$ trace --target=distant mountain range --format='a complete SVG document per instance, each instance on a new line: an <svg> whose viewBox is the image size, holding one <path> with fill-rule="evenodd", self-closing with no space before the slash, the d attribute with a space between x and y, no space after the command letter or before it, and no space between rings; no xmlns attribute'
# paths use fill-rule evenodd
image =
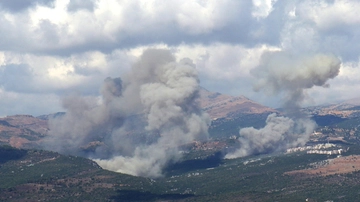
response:
<svg viewBox="0 0 360 202"><path fill-rule="evenodd" d="M47 121L30 115L16 115L12 116L8 116L4 118L0 118L0 144L8 144L14 147L19 148L33 148L37 143L39 141L45 136L46 136L49 130Z"/></svg>
<svg viewBox="0 0 360 202"><path fill-rule="evenodd" d="M208 113L213 122L211 129L215 131L209 131L212 133L225 133L220 136L227 136L231 134L224 134L226 133L230 133L235 136L238 132L238 128L252 126L257 127L261 127L268 114L273 113L278 113L278 111L269 107L264 106L243 96L234 96L226 95L216 92L211 92L201 87L199 102L203 110ZM35 117L28 115L16 115L0 118L0 144L7 144L19 148L32 148L38 144L43 137L47 135L49 130L48 125L48 120L55 117L64 116L64 111L52 114ZM360 115L360 98L358 98L331 105L304 108L303 110L314 117L329 116L329 115L340 118L359 117Z"/></svg>
<svg viewBox="0 0 360 202"><path fill-rule="evenodd" d="M277 112L274 109L264 106L249 99L244 96L234 96L226 95L216 92L211 92L201 87L200 94L200 104L203 110L207 112L212 119L225 118L230 118L236 116L239 114L259 114Z"/></svg>
<svg viewBox="0 0 360 202"><path fill-rule="evenodd" d="M303 109L306 111L310 114L315 115L325 116L326 115L332 115L337 116L343 118L350 118L359 117L360 115L360 97L351 99L338 103L326 105L308 107Z"/></svg>
<svg viewBox="0 0 360 202"><path fill-rule="evenodd" d="M0 118L0 201L47 201L51 200L64 201L208 201L331 201L358 201L360 185L360 131L360 99L354 99L336 104L323 106L310 107L301 109L310 115L318 124L317 130L312 134L309 142L311 149L328 145L329 149L315 150L320 153L309 153L300 150L309 146L295 148L294 152L266 154L233 159L223 159L223 152L234 144L240 128L251 126L257 128L263 127L268 114L279 111L259 104L243 96L231 96L200 89L199 103L213 120L209 130L210 139L206 142L194 142L188 145L181 161L167 166L164 170L164 177L156 179L137 177L105 170L89 159L37 149L49 131L48 124L49 119L64 116L64 112L34 117L30 115L17 115ZM135 115L127 118L135 127L145 119ZM332 151L343 151L340 157L336 154L323 154ZM85 146L87 150L100 141L94 141ZM137 135L138 131L133 130L130 135Z"/></svg>

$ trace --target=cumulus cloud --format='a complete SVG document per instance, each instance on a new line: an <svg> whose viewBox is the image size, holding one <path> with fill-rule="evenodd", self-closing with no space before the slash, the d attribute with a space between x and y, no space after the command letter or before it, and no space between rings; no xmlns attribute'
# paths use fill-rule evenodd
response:
<svg viewBox="0 0 360 202"><path fill-rule="evenodd" d="M196 100L199 95L199 82L197 72L191 60L186 58L177 62L169 50L150 49L143 52L138 62L134 64L129 73L121 79L106 78L101 89L102 99L100 103L96 100L75 95L66 98L62 103L68 111L63 117L50 121L50 136L45 142L45 148L67 153L90 156L104 168L120 172L150 177L158 177L162 175L162 170L168 163L178 161L181 157L179 148L195 140L207 140L207 128L209 124L209 118L201 110ZM130 118L137 120L135 128L130 126L131 122L127 122ZM135 131L140 131L145 137L136 137ZM141 124L143 119L146 124ZM131 127L131 132L126 128ZM92 152L86 152L91 148Z"/></svg>
<svg viewBox="0 0 360 202"><path fill-rule="evenodd" d="M288 10L291 9L293 14L286 22L281 32L284 47L289 47L299 51L330 52L339 56L343 61L354 60L358 60L359 55L353 51L359 49L358 44L354 44L356 40L359 40L359 28L358 26L359 22L356 17L354 17L356 11L360 6L359 2L355 1L322 1L304 1L297 3L293 3L289 4Z"/></svg>
<svg viewBox="0 0 360 202"><path fill-rule="evenodd" d="M90 12L94 11L95 3L93 0L71 0L67 6L67 10L71 12L75 12L83 9L86 10L90 11Z"/></svg>
<svg viewBox="0 0 360 202"><path fill-rule="evenodd" d="M254 17L261 18L266 18L273 10L273 4L278 0L253 0L254 10L253 8L252 14Z"/></svg>
<svg viewBox="0 0 360 202"><path fill-rule="evenodd" d="M37 5L42 5L51 6L54 1L55 0L4 0L0 2L0 8L11 11L12 12L17 12L22 11L31 7L33 7Z"/></svg>
<svg viewBox="0 0 360 202"><path fill-rule="evenodd" d="M348 64L356 64L359 59L359 21L356 16L360 6L359 2L350 0L342 1L309 0L299 1L281 1L259 0L235 1L186 1L174 0L163 2L156 0L116 1L70 0L72 1L54 0L18 1L0 1L0 50L7 64L1 64L3 68L19 65L32 70L28 77L32 84L21 92L40 95L42 90L46 93L62 94L71 90L98 96L99 92L92 90L101 85L101 79L127 70L129 66L124 64L134 60L142 50L151 47L163 46L172 50L178 58L182 58L181 54L190 56L198 68L202 85L208 89L235 95L243 94L263 104L278 107L276 95L271 98L252 92L249 82L251 78L250 70L256 67L262 52L272 49L291 50L294 54L311 53L332 53ZM352 97L346 87L348 83L356 83L355 80L341 80L327 90L317 89L313 95L319 100L326 94L328 100L334 98L329 92L341 94L344 99ZM8 91L15 86L9 82L2 90ZM98 60L97 66L87 64L86 60L93 61ZM16 113L37 113L30 109L25 112ZM14 61L14 54L19 62ZM34 87L38 88L35 94Z"/></svg>
<svg viewBox="0 0 360 202"><path fill-rule="evenodd" d="M2 11L1 23L0 28L5 34L3 40L7 49L46 53L47 54L66 54L97 50L108 52L120 47L125 48L161 43L176 46L182 43L191 44L229 43L238 45L255 46L267 44L275 46L291 46L300 48L306 45L310 46L313 42L317 42L311 47L303 47L305 48L336 51L344 57L352 53L345 48L331 45L344 43L348 44L357 40L358 24L356 13L359 3L352 1L303 1L299 2L291 1L261 1L257 0L236 2L232 1L196 1L188 2L175 0L160 4L157 0L147 1L79 1L75 0L69 1L54 0L50 1L53 6L47 6L49 1L33 1L36 6L21 13ZM351 47L358 47L354 43ZM19 44L19 39L23 41Z"/></svg>
<svg viewBox="0 0 360 202"><path fill-rule="evenodd" d="M161 2L153 1L100 1L95 3L91 1L72 1L68 2L56 0L53 7L44 6L40 5L21 14L7 12L1 25L7 33L24 33L24 37L20 37L27 43L26 47L16 46L16 49L23 49L51 54L65 54L92 50L111 51L119 47L124 48L163 42L172 45L181 43L185 40L204 43L214 40L219 41L240 40L247 43L247 35L240 31L241 28L250 28L251 14L247 7L252 6L251 2L241 2L227 1L223 3L216 1L201 2L197 1L190 2L178 1ZM15 40L11 40L7 47L15 48L12 44L17 43ZM15 21L18 26L11 26ZM82 12L73 12L81 9Z"/></svg>

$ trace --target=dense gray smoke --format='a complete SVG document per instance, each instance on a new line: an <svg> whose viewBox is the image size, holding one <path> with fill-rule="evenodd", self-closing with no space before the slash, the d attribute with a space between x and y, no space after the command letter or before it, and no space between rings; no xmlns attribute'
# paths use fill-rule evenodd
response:
<svg viewBox="0 0 360 202"><path fill-rule="evenodd" d="M195 140L206 140L208 136L207 130L209 123L209 119L206 114L203 114L196 100L199 95L199 82L197 72L191 60L183 59L178 63L172 54L167 50L150 49L145 51L126 77L113 79L107 77L101 90L102 98L101 102L77 96L71 96L64 100L64 106L67 110L66 115L59 119L55 119L50 122L51 135L45 142L48 148L61 152L81 155L84 151L91 150L91 157L97 161L102 168L125 173L149 177L161 177L162 169L170 162L177 162L181 156L178 148ZM133 136L134 130L144 131L141 139ZM144 117L144 125L137 117ZM132 125L132 129L128 130L129 125ZM134 124L131 120L139 121Z"/></svg>
<svg viewBox="0 0 360 202"><path fill-rule="evenodd" d="M334 78L338 75L341 63L339 59L332 55L319 54L299 56L289 53L281 51L269 52L263 54L259 66L252 71L252 75L257 79L254 87L256 91L263 90L271 95L280 94L282 93L284 96L282 100L284 101L283 106L287 111L294 110L298 110L303 100L306 99L306 95L305 90L315 86L328 87L327 80Z"/></svg>
<svg viewBox="0 0 360 202"><path fill-rule="evenodd" d="M266 122L266 126L260 129L256 129L252 127L240 129L240 136L238 140L241 146L241 147L234 152L226 155L226 158L234 158L246 156L253 154L257 154L267 152L282 151L288 148L294 147L305 144L316 125L314 122L309 119L304 118L294 119L294 120L287 117L279 116L274 113L268 116Z"/></svg>
<svg viewBox="0 0 360 202"><path fill-rule="evenodd" d="M121 78L116 78L114 79L108 78L104 81L101 91L103 99L101 104L99 105L98 100L90 97L83 97L75 94L67 97L63 100L63 106L68 112L62 117L50 120L49 123L50 130L49 135L44 142L44 147L47 149L58 151L65 154L84 155L87 149L95 149L102 145L101 144L100 140L106 135L112 132L113 129L121 127L124 121L125 113L115 102L120 98L121 92Z"/></svg>
<svg viewBox="0 0 360 202"><path fill-rule="evenodd" d="M240 148L234 152L226 155L226 158L233 158L245 156L258 153L281 151L291 147L302 146L308 141L310 135L316 127L315 122L311 120L304 114L300 112L301 103L306 99L306 90L316 86L328 87L327 81L337 76L340 68L340 60L331 55L320 54L309 56L297 56L281 51L276 52L269 52L264 54L261 59L260 65L251 72L257 80L254 87L256 91L263 90L271 95L280 94L283 96L283 106L287 117L279 116L272 114L268 116L265 127L260 129L250 128L244 128L240 130L240 139L239 137Z"/></svg>

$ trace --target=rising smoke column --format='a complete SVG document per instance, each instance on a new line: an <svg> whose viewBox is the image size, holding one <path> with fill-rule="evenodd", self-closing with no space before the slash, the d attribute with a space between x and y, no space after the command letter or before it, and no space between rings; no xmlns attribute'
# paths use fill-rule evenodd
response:
<svg viewBox="0 0 360 202"><path fill-rule="evenodd" d="M90 97L84 97L77 94L73 94L66 97L62 100L63 107L67 110L66 114L62 117L49 120L49 136L44 139L43 147L46 149L57 151L61 153L84 156L85 155L83 147L92 146L87 144L91 142L97 141L101 139L101 135L103 136L110 133L115 128L121 127L124 121L125 113L117 103L120 98L122 91L122 82L120 78L108 78L104 81L101 91L103 100L101 104L99 104L97 99Z"/></svg>
<svg viewBox="0 0 360 202"><path fill-rule="evenodd" d="M327 81L337 76L339 72L341 61L332 55L321 54L296 56L284 51L277 51L275 52L268 52L263 55L259 66L251 72L256 79L254 87L256 91L262 90L272 95L281 94L283 97L283 106L287 117L279 116L272 114L268 116L265 127L260 129L256 129L252 127L241 129L239 138L240 148L234 152L226 155L226 158L235 158L253 154L267 152L282 151L288 148L304 145L308 140L310 134L312 133L316 126L315 122L310 119L300 112L301 103L306 99L306 90L315 86L328 87Z"/></svg>
<svg viewBox="0 0 360 202"><path fill-rule="evenodd" d="M105 140L106 145L100 143L91 157L103 168L119 172L148 177L161 177L162 169L170 162L177 162L180 158L179 147L195 140L205 140L208 136L207 130L209 123L209 117L202 112L196 100L199 95L199 82L197 72L191 60L183 59L177 62L172 54L167 50L150 49L145 51L138 62L133 66L130 72L121 79L106 79L101 91L102 95L102 102L98 105L93 100L89 101L79 96L73 96L64 100L64 106L68 111L63 118L53 120L50 125L51 131L51 138L47 141L49 146L60 145L54 148L58 151L79 154L82 147L100 136ZM156 139L149 142L136 142L130 141L124 130L128 115L144 114L147 124L143 129L150 134L157 134Z"/></svg>
<svg viewBox="0 0 360 202"><path fill-rule="evenodd" d="M134 66L131 78L138 78L136 84L133 88L139 88L139 96L146 115L148 124L145 129L149 131L154 131L158 132L160 136L156 142L150 145L145 145L137 147L132 156L124 156L120 155L108 160L96 160L100 166L108 169L135 175L154 177L159 177L161 174L161 169L170 161L177 161L180 157L178 150L179 146L192 142L194 140L206 139L209 120L207 116L203 114L196 100L199 95L199 82L195 68L190 59L183 59L178 64L168 51L164 51L158 52L146 51L143 55L139 63Z"/></svg>

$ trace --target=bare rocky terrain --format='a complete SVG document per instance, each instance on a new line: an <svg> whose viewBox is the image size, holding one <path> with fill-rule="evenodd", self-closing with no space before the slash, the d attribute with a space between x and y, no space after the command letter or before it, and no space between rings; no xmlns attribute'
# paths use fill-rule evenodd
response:
<svg viewBox="0 0 360 202"><path fill-rule="evenodd" d="M304 109L306 111L312 114L315 114L323 116L326 115L332 115L344 118L348 118L357 117L360 115L360 96L359 98L355 98L345 101L338 103L320 106L309 107Z"/></svg>
<svg viewBox="0 0 360 202"><path fill-rule="evenodd" d="M259 104L249 99L244 96L238 96L236 97L222 94L215 92L211 92L203 88L200 91L200 104L204 111L206 111L212 119L225 118L230 118L235 115L240 113L245 114L259 114L276 112L276 110Z"/></svg>
<svg viewBox="0 0 360 202"><path fill-rule="evenodd" d="M46 136L49 130L47 120L45 120L28 115L15 115L11 116L0 118L0 144L8 144L14 147L19 148L30 148L35 146L42 138L42 137Z"/></svg>
<svg viewBox="0 0 360 202"><path fill-rule="evenodd" d="M311 168L286 172L285 174L291 175L298 174L315 175L325 176L337 174L342 174L355 172L360 170L360 155L351 155L349 156L340 156L336 158L327 159L327 160L313 164L313 167Z"/></svg>

